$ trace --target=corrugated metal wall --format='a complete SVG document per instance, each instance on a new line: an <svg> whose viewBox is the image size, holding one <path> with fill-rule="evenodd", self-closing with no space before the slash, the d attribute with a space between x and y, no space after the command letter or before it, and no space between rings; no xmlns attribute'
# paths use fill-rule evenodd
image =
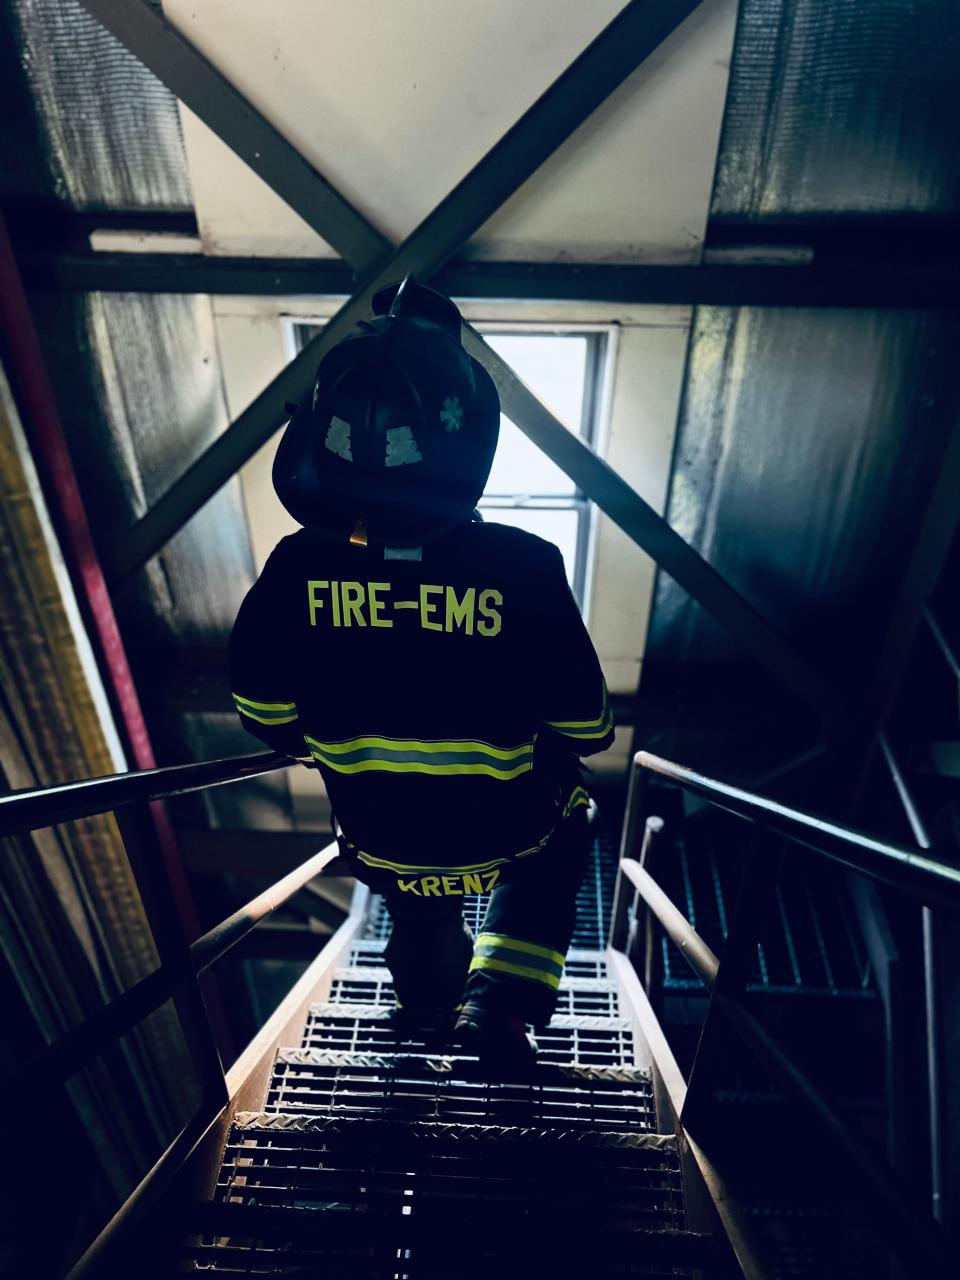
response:
<svg viewBox="0 0 960 1280"><path fill-rule="evenodd" d="M951 360L958 336L956 318L940 312L701 307L694 318L668 506L668 520L838 686L865 681L904 569L957 404ZM960 6L902 0L743 0L712 207L711 229L740 223L763 240L763 228L787 222L803 244L807 219L863 219L889 229L896 214L957 214L960 191ZM658 578L642 692L658 706L640 730L660 735L660 745L695 759L702 737L665 725L697 722L678 669L714 671L696 686L702 727L716 716L755 739L741 759L792 752L817 728L814 721L663 573Z"/></svg>

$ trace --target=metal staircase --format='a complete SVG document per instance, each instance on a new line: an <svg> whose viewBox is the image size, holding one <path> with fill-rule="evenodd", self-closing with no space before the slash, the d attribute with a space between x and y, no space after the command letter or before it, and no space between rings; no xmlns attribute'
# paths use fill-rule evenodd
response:
<svg viewBox="0 0 960 1280"><path fill-rule="evenodd" d="M261 1111L237 1113L230 1129L212 1203L193 1206L178 1269L208 1274L391 1278L529 1276L548 1268L553 1275L677 1277L704 1267L718 1252L711 1236L687 1230L677 1138L658 1131L648 1055L601 948L616 867L614 851L599 839L579 903L577 939L594 945L572 949L553 1023L539 1035L540 1056L533 1079L490 1082L471 1057L433 1055L422 1042L398 1039L392 1027L393 991L382 957L388 928L381 900L364 898L362 922L346 963L333 972L328 998L310 1005L299 1045L278 1048ZM476 928L484 901L467 899L465 916Z"/></svg>
<svg viewBox="0 0 960 1280"><path fill-rule="evenodd" d="M388 922L381 903L359 887L347 918L233 1065L224 1071L202 1001L201 977L260 923L336 862L336 845L321 850L192 942L178 928L165 872L148 856L133 863L161 957L158 968L7 1072L6 1097L68 1083L169 1000L174 1002L201 1094L196 1110L66 1274L72 1280L134 1275L143 1280L190 1274L404 1280L531 1277L687 1276L699 1280L850 1280L895 1273L932 1279L952 1273L953 1243L913 1188L886 1162L882 1137L837 1109L846 1096L844 1070L792 1043L783 1001L809 972L833 1006L867 1009L857 948L829 947L828 906L795 892L814 863L849 869L945 918L960 911L960 870L930 849L897 845L641 752L635 757L619 851L600 837L579 899L577 928L556 1015L544 1033L536 1072L522 1081L489 1080L476 1061L397 1037L389 1017L394 998L383 958ZM0 835L10 835L290 767L285 757L262 755L106 777L0 797ZM708 849L661 866L685 911L650 873L648 834L659 819L643 817L642 778L657 775L748 825L747 867L732 895ZM703 989L695 1042L678 1065L676 1026L657 994L686 1002L696 995L673 961L682 956ZM792 941L772 968L771 915ZM465 915L476 930L483 904L467 899ZM651 982L651 958L660 956L661 979Z"/></svg>

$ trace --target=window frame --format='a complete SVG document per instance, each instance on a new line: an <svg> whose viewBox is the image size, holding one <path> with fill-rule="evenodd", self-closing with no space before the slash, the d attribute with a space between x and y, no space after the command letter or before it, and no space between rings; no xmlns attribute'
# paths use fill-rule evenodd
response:
<svg viewBox="0 0 960 1280"><path fill-rule="evenodd" d="M579 439L596 451L601 436L610 352L609 326L567 324L519 323L475 323L476 330L485 336L585 338L586 344L583 396L581 404ZM577 529L571 590L581 610L585 616L592 559L596 508L591 501L576 484L572 495L496 494L482 497L478 506L481 512L501 510L574 510L577 514Z"/></svg>

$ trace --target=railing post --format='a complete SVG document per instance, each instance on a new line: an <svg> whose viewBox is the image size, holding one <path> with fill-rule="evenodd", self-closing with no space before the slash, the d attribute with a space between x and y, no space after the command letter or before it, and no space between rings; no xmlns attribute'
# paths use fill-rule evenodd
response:
<svg viewBox="0 0 960 1280"><path fill-rule="evenodd" d="M643 926L641 927L641 907L639 890L634 889L632 901L628 911L627 939L624 948L635 968L642 948L644 955L645 984L650 995L650 979L652 972L652 952L653 936L651 915L648 909L643 910ZM655 837L663 830L664 823L662 817L651 815L645 820L639 858L640 867L645 869Z"/></svg>
<svg viewBox="0 0 960 1280"><path fill-rule="evenodd" d="M634 759L631 765L618 859L618 863L627 858L633 858L645 784L644 771ZM613 949L624 950L627 942L629 889L625 884L622 874L618 871L615 887L608 944Z"/></svg>

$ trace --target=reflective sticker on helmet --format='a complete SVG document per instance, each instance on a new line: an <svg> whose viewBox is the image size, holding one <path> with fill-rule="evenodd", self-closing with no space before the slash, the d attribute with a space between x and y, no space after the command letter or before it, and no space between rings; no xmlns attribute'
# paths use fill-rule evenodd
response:
<svg viewBox="0 0 960 1280"><path fill-rule="evenodd" d="M387 444L385 466L390 467L422 462L423 460L411 428L406 426L386 430Z"/></svg>
<svg viewBox="0 0 960 1280"><path fill-rule="evenodd" d="M443 410L440 415L440 419L444 424L447 432L459 431L462 425L464 410L458 397L445 398Z"/></svg>
<svg viewBox="0 0 960 1280"><path fill-rule="evenodd" d="M351 425L338 417L334 416L328 429L325 441L326 448L338 456L348 461L353 461L351 449Z"/></svg>

